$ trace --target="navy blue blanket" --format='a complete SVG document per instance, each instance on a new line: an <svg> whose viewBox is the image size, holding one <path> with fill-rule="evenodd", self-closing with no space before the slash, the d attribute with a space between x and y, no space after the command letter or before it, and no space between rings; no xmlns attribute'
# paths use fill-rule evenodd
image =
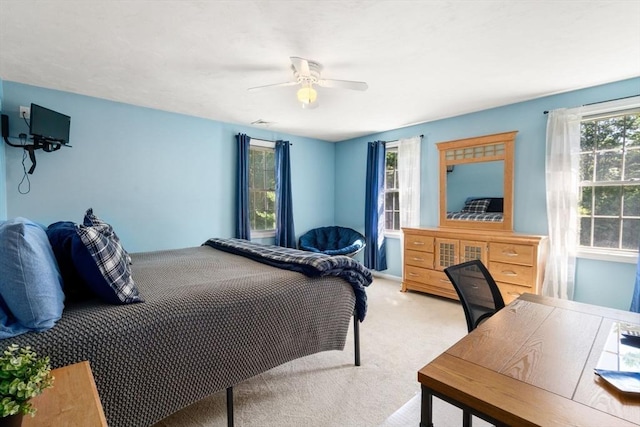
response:
<svg viewBox="0 0 640 427"><path fill-rule="evenodd" d="M246 257L259 262L279 268L300 272L310 277L319 276L336 276L345 279L353 288L356 299L356 312L359 320L363 321L366 315L367 303L365 287L370 285L372 281L372 276L370 271L360 263L346 256L333 256L270 245L259 244L240 239L231 239L211 238L203 244L216 249Z"/></svg>

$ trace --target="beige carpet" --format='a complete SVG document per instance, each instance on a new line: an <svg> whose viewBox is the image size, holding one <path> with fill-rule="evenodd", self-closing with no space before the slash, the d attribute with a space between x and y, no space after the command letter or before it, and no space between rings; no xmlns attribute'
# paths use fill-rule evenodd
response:
<svg viewBox="0 0 640 427"><path fill-rule="evenodd" d="M252 426L334 426L338 427L397 426L419 426L419 385L416 371L466 334L466 325L462 308L459 303L412 292L400 293L400 282L377 278L368 290L368 312L365 321L360 325L361 351L361 367L354 366L353 337L351 328L344 351L324 352L293 361L264 373L234 387L235 425L239 427ZM188 407L158 423L154 427L226 427L226 395L223 391ZM434 398L434 422L437 427L462 425L461 410ZM474 419L474 426L479 427L488 425L481 420Z"/></svg>

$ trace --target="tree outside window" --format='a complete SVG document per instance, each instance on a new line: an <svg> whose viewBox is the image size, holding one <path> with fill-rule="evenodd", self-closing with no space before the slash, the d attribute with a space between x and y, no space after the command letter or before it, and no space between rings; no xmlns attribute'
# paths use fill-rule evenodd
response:
<svg viewBox="0 0 640 427"><path fill-rule="evenodd" d="M637 250L640 233L640 111L632 111L604 116L585 118L581 125L580 184L579 201L580 239L580 247L616 250Z"/></svg>
<svg viewBox="0 0 640 427"><path fill-rule="evenodd" d="M398 178L398 147L387 147L386 152L385 183L385 229L389 231L400 231L400 202L399 198L400 190Z"/></svg>
<svg viewBox="0 0 640 427"><path fill-rule="evenodd" d="M275 149L256 146L251 146L249 153L249 210L251 231L271 231L275 230L275 222L276 218L275 209Z"/></svg>

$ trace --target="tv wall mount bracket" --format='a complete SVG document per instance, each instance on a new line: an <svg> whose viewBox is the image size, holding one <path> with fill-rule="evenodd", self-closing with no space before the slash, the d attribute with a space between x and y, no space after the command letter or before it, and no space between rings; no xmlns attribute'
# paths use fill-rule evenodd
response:
<svg viewBox="0 0 640 427"><path fill-rule="evenodd" d="M29 144L26 144L27 136L25 133L20 133L19 138L22 144L15 144L9 141L8 128L8 116L3 114L2 117L2 136L6 144L12 147L21 148L27 151L32 165L28 171L29 175L34 173L37 163L35 152L36 150L41 149L46 152L51 152L59 150L64 145L57 141L39 137L33 137L33 143Z"/></svg>

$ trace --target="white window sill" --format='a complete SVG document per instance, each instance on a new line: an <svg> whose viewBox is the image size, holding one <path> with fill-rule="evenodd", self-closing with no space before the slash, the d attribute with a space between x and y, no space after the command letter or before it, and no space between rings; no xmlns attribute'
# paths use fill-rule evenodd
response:
<svg viewBox="0 0 640 427"><path fill-rule="evenodd" d="M607 261L636 264L638 261L638 251L609 251L601 249L589 248L582 248L577 251L576 257L579 258Z"/></svg>
<svg viewBox="0 0 640 427"><path fill-rule="evenodd" d="M261 239L266 238L274 238L275 236L275 230L257 231L252 230L250 235L252 239L255 238Z"/></svg>
<svg viewBox="0 0 640 427"><path fill-rule="evenodd" d="M402 234L400 230L385 230L384 234L386 238L399 239L401 238L401 234Z"/></svg>

